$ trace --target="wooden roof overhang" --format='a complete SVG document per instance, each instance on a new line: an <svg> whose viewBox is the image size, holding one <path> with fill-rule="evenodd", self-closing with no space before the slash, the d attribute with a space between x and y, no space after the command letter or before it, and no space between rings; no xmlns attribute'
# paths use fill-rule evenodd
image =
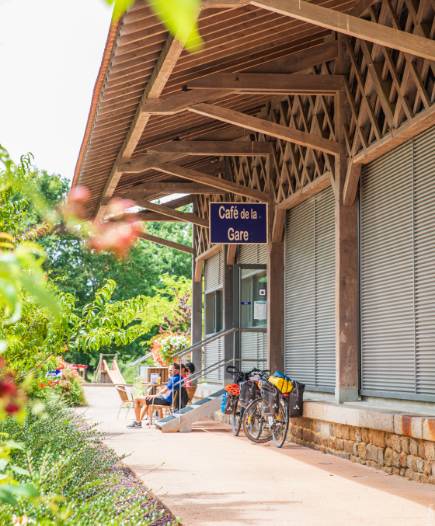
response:
<svg viewBox="0 0 435 526"><path fill-rule="evenodd" d="M88 208L89 217L103 218L107 200L114 196L132 197L148 211L142 213L143 220L185 220L198 225L196 238L197 252L208 248L206 229L207 202L225 194L270 202L276 205L276 237L280 235L285 210L334 182L338 157L350 158L340 194L350 203L355 196L360 165L434 123L434 11L433 2L398 0L205 0L198 20L205 47L199 52L191 54L169 35L144 2L137 2L118 23L111 26L72 185L87 185L92 195ZM187 193L188 197L160 208L151 201L171 193ZM196 204L195 213L183 216L176 208L194 200Z"/></svg>

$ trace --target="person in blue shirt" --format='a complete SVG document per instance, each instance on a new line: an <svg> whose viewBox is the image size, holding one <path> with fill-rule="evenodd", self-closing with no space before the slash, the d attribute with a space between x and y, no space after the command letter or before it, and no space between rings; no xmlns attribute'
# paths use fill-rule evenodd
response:
<svg viewBox="0 0 435 526"><path fill-rule="evenodd" d="M154 395L149 395L144 398L139 398L135 399L134 404L135 420L126 427L131 428L142 428L142 421L145 415L149 418L151 417L151 413L153 409L153 405L171 406L175 394L175 390L179 388L182 381L180 373L180 364L174 363L169 368L169 379L164 389L160 392Z"/></svg>

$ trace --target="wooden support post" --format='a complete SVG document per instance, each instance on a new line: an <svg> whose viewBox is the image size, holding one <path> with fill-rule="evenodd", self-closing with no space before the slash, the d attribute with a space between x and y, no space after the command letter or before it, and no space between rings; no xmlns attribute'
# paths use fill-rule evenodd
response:
<svg viewBox="0 0 435 526"><path fill-rule="evenodd" d="M202 299L202 279L196 281L192 279L192 299L191 328L192 344L202 341L202 322L203 318ZM200 371L201 367L201 349L193 350L192 357L192 362L194 363L196 371ZM192 257L192 276L195 271L195 259Z"/></svg>
<svg viewBox="0 0 435 526"><path fill-rule="evenodd" d="M225 263L224 265L223 288L223 326L224 330L230 329L234 327L233 312L233 277L234 267L230 266ZM232 382L232 377L226 371L226 365L236 365L231 361L234 356L234 334L231 334L224 337L224 356L225 360L224 379L225 383ZM223 255L226 262L228 247L225 245Z"/></svg>
<svg viewBox="0 0 435 526"><path fill-rule="evenodd" d="M284 261L284 241L274 242L273 241L268 244L268 254L267 277L268 288L267 311L267 338L268 360L268 367L272 371L279 370L283 370L284 366Z"/></svg>
<svg viewBox="0 0 435 526"><path fill-rule="evenodd" d="M359 343L358 334L359 329L358 318L358 252L357 219L357 207L355 202L347 206L343 203L345 181L349 160L345 152L344 141L341 155L336 161L335 188L335 228L336 262L335 298L336 312L336 384L335 393L337 402L341 403L358 400L359 356L358 347ZM337 99L338 107L337 123L338 135L342 135L342 126L346 111L343 94L338 94Z"/></svg>

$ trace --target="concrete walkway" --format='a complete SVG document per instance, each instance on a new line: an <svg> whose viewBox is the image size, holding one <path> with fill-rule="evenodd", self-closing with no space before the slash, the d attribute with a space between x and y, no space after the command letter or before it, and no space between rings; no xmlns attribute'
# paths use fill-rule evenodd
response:
<svg viewBox="0 0 435 526"><path fill-rule="evenodd" d="M125 462L181 521L186 526L282 525L315 526L385 526L403 524L410 526L435 526L435 487L410 481L295 445L279 450L270 445L261 446L249 443L247 439L233 437L227 427L210 422L199 423L191 434L164 434L154 429L126 430L125 410L118 420L116 416L119 404L115 390L109 387L88 387L85 392L90 406L80 410L90 421L98 422L101 430L107 433L106 443L120 454L128 455Z"/></svg>

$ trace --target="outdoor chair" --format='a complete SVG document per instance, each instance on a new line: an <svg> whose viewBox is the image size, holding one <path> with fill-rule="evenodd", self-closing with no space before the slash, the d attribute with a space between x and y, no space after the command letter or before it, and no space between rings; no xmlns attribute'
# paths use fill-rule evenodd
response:
<svg viewBox="0 0 435 526"><path fill-rule="evenodd" d="M120 415L120 414L123 409L127 409L125 417L127 418L130 411L134 406L134 399L131 393L127 389L125 385L116 385L115 387L118 394L121 400L121 404L120 404L117 416L118 420Z"/></svg>

